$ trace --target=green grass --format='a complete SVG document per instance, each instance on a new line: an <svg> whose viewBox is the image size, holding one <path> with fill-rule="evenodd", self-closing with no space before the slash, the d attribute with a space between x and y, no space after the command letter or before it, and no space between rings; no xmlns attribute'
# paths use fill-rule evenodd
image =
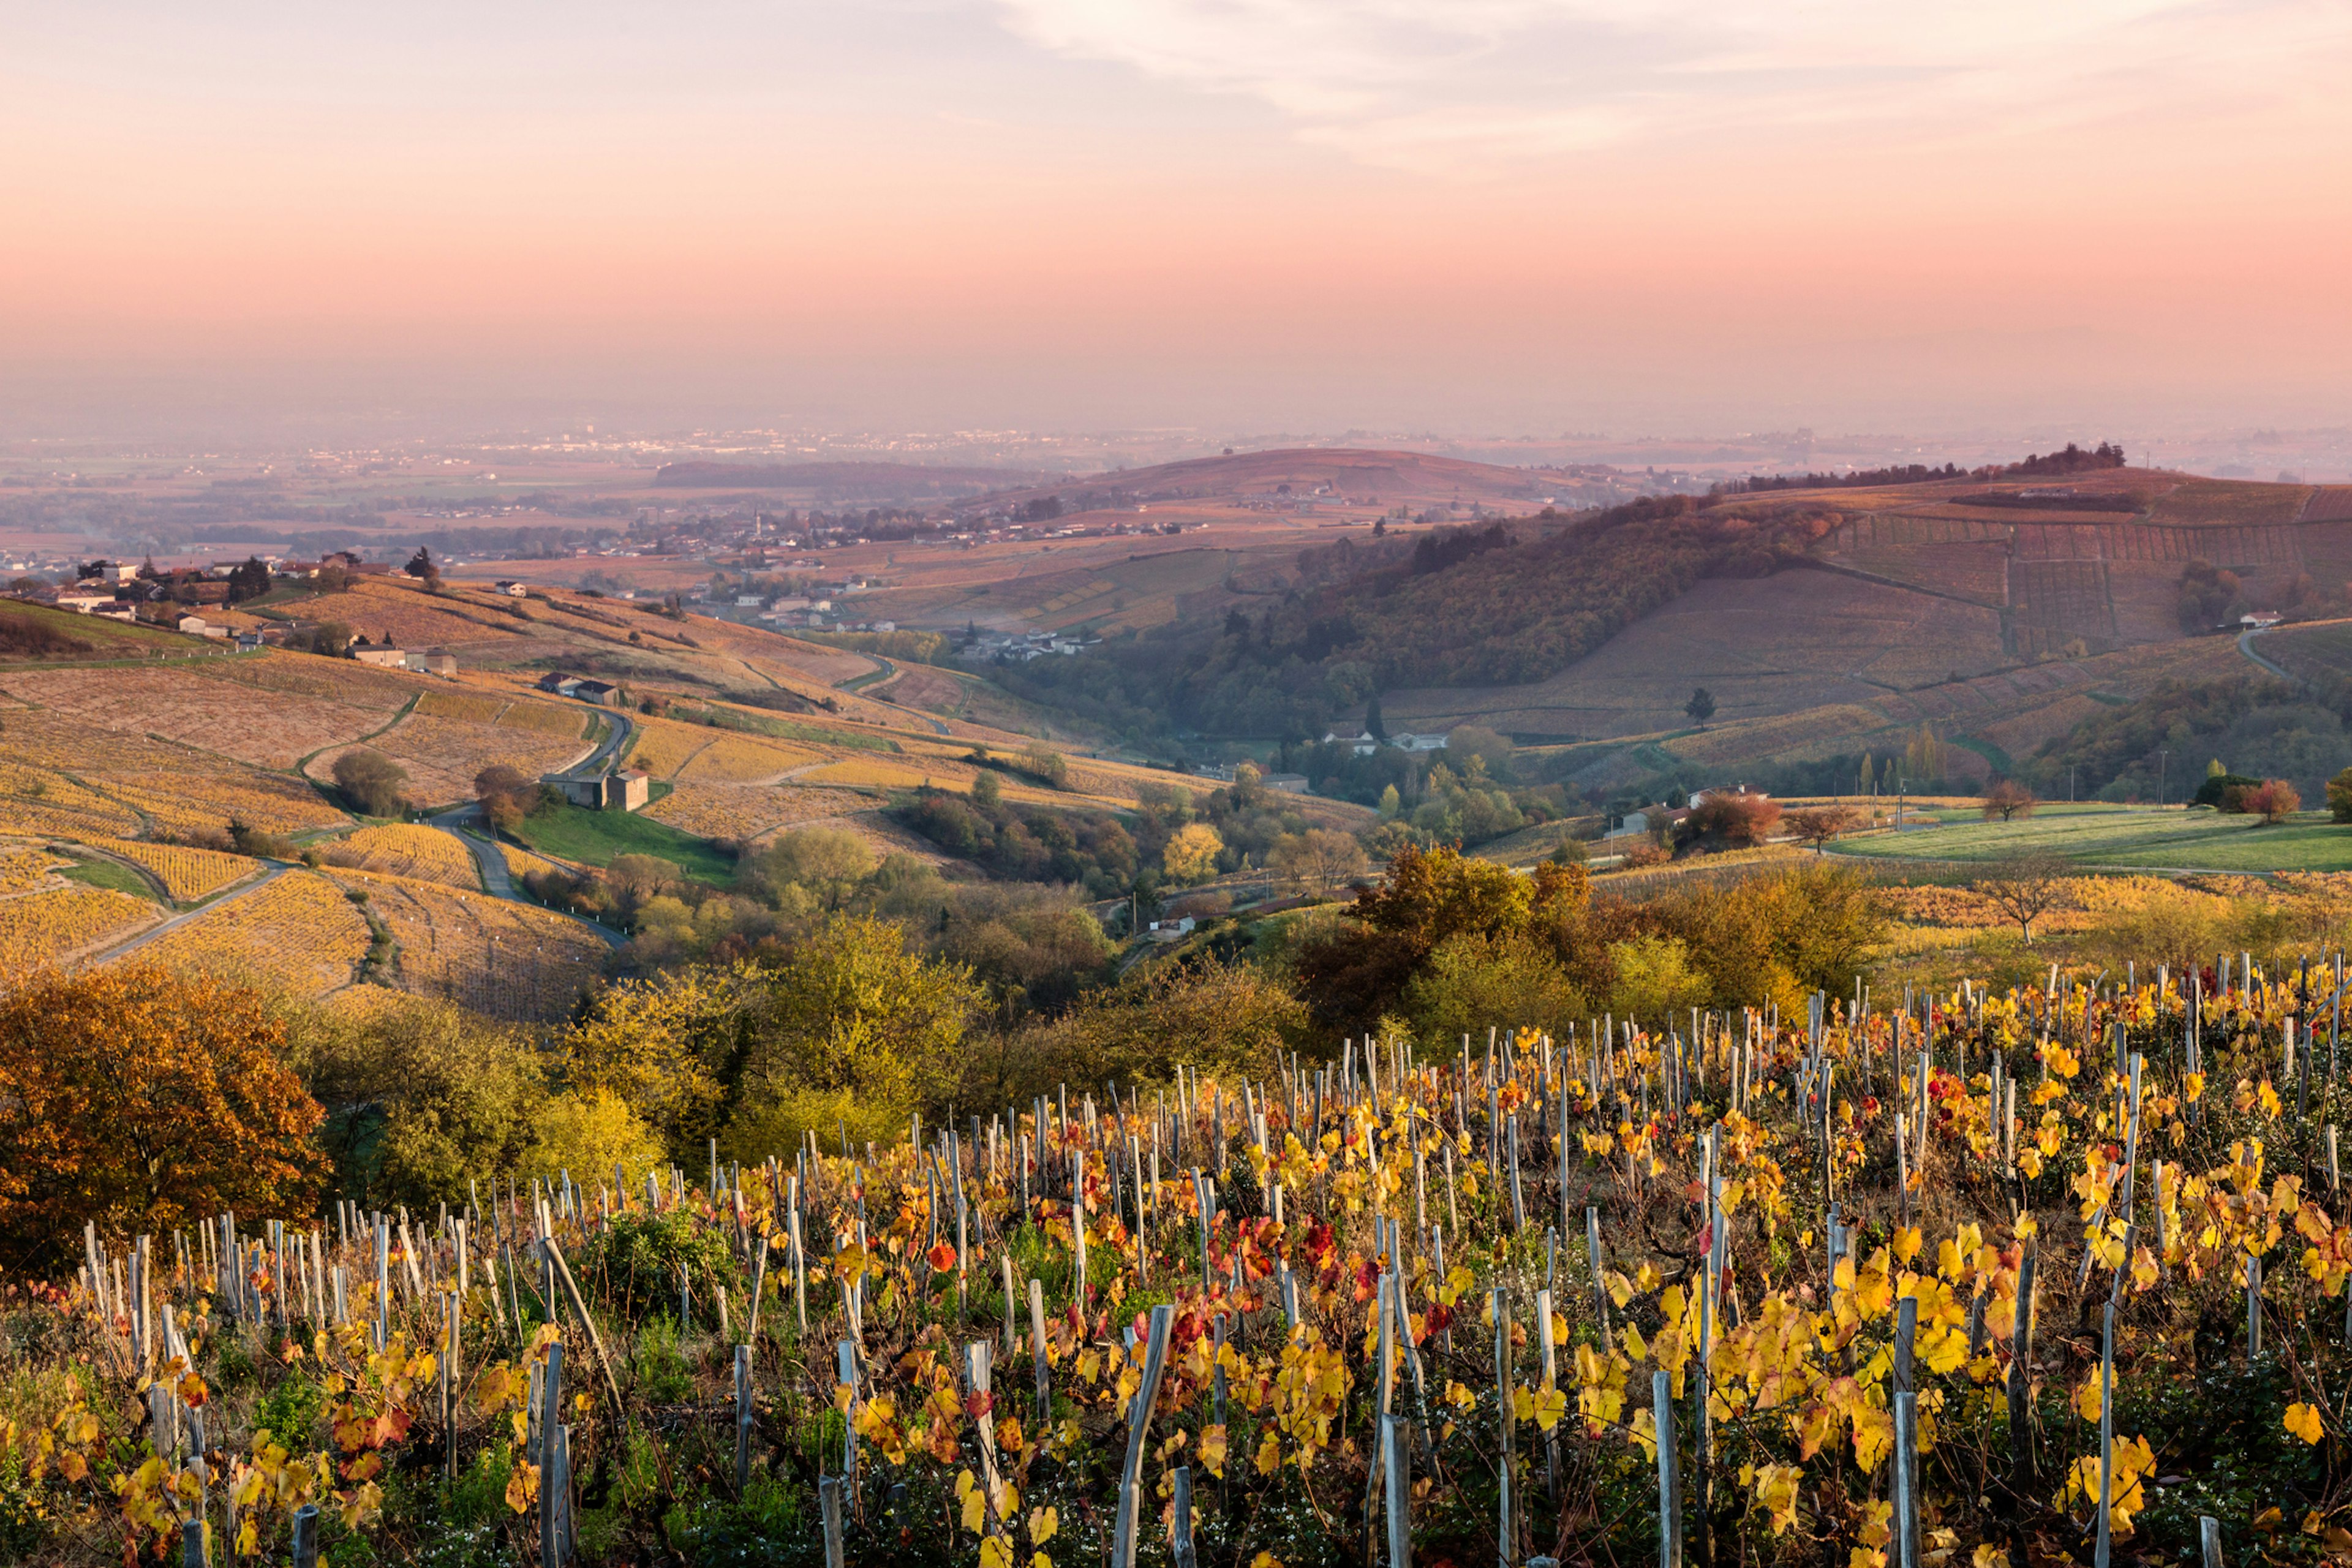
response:
<svg viewBox="0 0 2352 1568"><path fill-rule="evenodd" d="M146 901L154 901L156 895L153 888L142 876L126 866L111 860L93 858L76 860L72 866L59 869L60 877L94 887L116 890Z"/></svg>
<svg viewBox="0 0 2352 1568"><path fill-rule="evenodd" d="M88 646L88 651L65 651L53 656L29 655L36 658L49 657L77 659L143 654L150 650L182 655L205 648L205 640L160 627L122 622L94 615L88 616L18 601L0 600L0 632L11 626L37 633L44 630ZM0 653L0 658L16 659L27 655ZM0 634L0 647L5 647L7 639Z"/></svg>
<svg viewBox="0 0 2352 1568"><path fill-rule="evenodd" d="M567 805L537 813L524 819L513 835L523 846L549 856L602 868L622 854L641 854L657 857L677 865L692 879L725 886L734 882L734 862L709 842L645 816L620 811L595 811Z"/></svg>
<svg viewBox="0 0 2352 1568"><path fill-rule="evenodd" d="M1960 814L1942 814L1948 825L1933 830L1871 837L1832 847L1832 853L1893 861L1988 861L2018 852L2057 854L2085 867L2236 872L2352 870L2352 826L2335 824L2320 814L2305 813L2280 826L2265 826L2256 817L2195 811L2128 810L2111 806L2057 806L2007 824L1952 818Z"/></svg>

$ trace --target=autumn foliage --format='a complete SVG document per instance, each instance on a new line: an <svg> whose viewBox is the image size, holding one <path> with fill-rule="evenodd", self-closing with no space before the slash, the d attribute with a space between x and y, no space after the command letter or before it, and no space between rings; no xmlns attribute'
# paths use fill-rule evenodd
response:
<svg viewBox="0 0 2352 1568"><path fill-rule="evenodd" d="M277 1055L283 1030L251 990L180 979L150 966L121 965L89 973L35 980L0 1000L0 1255L18 1260L73 1243L86 1220L110 1235L163 1231L230 1210L257 1218L312 1214L325 1163L310 1141L322 1113Z"/></svg>

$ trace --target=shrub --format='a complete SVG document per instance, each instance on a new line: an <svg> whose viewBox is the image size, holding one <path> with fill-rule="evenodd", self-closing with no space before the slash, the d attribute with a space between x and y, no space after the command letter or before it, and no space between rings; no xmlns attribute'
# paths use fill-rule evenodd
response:
<svg viewBox="0 0 2352 1568"><path fill-rule="evenodd" d="M2340 823L2352 822L2352 767L2347 767L2328 780L2326 788L2326 797L2332 820Z"/></svg>
<svg viewBox="0 0 2352 1568"><path fill-rule="evenodd" d="M583 1247L577 1265L578 1273L597 1277L610 1297L619 1299L621 1315L632 1323L665 1311L677 1312L681 1274L690 1280L695 1297L706 1300L711 1288L734 1283L738 1272L722 1231L697 1225L688 1213L674 1208L656 1215L635 1210L618 1214Z"/></svg>

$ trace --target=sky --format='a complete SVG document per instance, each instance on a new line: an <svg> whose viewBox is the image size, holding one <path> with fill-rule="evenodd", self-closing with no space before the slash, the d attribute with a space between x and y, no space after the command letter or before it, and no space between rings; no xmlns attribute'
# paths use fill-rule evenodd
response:
<svg viewBox="0 0 2352 1568"><path fill-rule="evenodd" d="M878 428L1409 427L1485 434L2064 426L2092 437L2215 424L2352 423L2352 7L2326 0L967 0L602 1L0 4L0 437L209 417L257 423L421 412L454 419L779 423Z"/></svg>

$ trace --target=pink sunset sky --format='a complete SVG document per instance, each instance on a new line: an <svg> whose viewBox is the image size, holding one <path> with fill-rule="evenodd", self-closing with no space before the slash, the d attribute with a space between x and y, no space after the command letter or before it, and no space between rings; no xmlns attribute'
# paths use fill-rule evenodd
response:
<svg viewBox="0 0 2352 1568"><path fill-rule="evenodd" d="M873 426L1418 425L1444 429L1948 428L1999 419L2338 424L2352 411L2352 11L2336 0L2178 5L2150 0L686 0L680 4L85 4L0 12L0 374L26 399L386 396L468 404L556 395L641 416L842 419Z"/></svg>

